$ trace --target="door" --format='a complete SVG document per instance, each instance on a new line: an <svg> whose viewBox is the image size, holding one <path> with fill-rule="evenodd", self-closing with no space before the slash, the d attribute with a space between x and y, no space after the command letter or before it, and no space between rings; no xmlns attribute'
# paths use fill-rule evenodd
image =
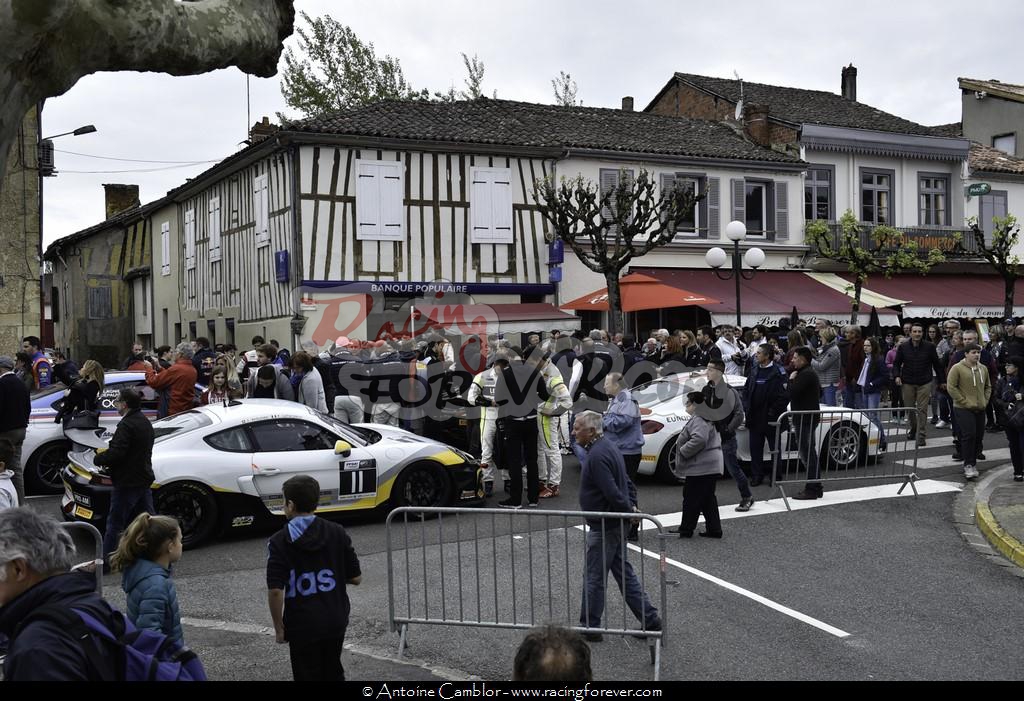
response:
<svg viewBox="0 0 1024 701"><path fill-rule="evenodd" d="M293 418L283 418L259 422L250 426L256 447L251 460L254 486L269 510L280 513L284 506L282 487L286 480L296 475L309 475L318 481L321 490L320 505L336 504L342 491L351 492L364 486L360 479L352 479L351 474L359 471L359 463L346 470L346 460L335 454L335 445L339 437L315 423ZM349 473L343 490L341 476L343 472ZM371 489L376 493L375 479Z"/></svg>

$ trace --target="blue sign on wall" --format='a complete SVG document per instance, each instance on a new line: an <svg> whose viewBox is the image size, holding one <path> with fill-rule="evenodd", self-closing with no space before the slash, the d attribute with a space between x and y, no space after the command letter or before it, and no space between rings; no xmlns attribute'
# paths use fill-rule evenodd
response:
<svg viewBox="0 0 1024 701"><path fill-rule="evenodd" d="M548 263L551 265L564 263L564 245L562 240L557 239L549 244L549 248Z"/></svg>
<svg viewBox="0 0 1024 701"><path fill-rule="evenodd" d="M289 282L289 252L285 250L275 252L275 262L276 282Z"/></svg>
<svg viewBox="0 0 1024 701"><path fill-rule="evenodd" d="M549 270L549 282L554 283L560 283L562 280L562 268L559 266L552 266Z"/></svg>

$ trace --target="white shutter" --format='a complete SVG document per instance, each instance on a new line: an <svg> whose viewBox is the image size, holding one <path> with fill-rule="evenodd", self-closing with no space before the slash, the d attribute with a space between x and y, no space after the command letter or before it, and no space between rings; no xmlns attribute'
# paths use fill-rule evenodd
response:
<svg viewBox="0 0 1024 701"><path fill-rule="evenodd" d="M216 262L221 260L221 230L220 207L220 199L215 197L210 199L209 206L208 229L209 251L209 258L211 262Z"/></svg>
<svg viewBox="0 0 1024 701"><path fill-rule="evenodd" d="M381 179L377 163L359 162L357 166L356 201L357 231L357 240L378 239L381 231L380 209L381 193Z"/></svg>
<svg viewBox="0 0 1024 701"><path fill-rule="evenodd" d="M254 183L254 204L256 248L268 245L270 241L269 218L269 192L267 175L264 174L255 178Z"/></svg>
<svg viewBox="0 0 1024 701"><path fill-rule="evenodd" d="M163 222L161 225L161 272L162 276L168 276L171 274L170 251L170 229L169 222Z"/></svg>
<svg viewBox="0 0 1024 701"><path fill-rule="evenodd" d="M494 176L489 170L481 168L474 168L471 172L471 187L470 200L472 224L471 243L492 243L494 236L492 220L494 210L492 181Z"/></svg>
<svg viewBox="0 0 1024 701"><path fill-rule="evenodd" d="M472 221L471 243L491 243L510 244L514 243L513 226L513 205L511 169L503 168L473 168L471 172L471 187L470 198Z"/></svg>
<svg viewBox="0 0 1024 701"><path fill-rule="evenodd" d="M185 212L184 220L185 222L185 249L186 269L191 270L195 269L196 230L195 229L195 211L191 209Z"/></svg>
<svg viewBox="0 0 1024 701"><path fill-rule="evenodd" d="M774 197L776 224L776 230L775 241L787 241L789 237L788 182L783 181L775 181L774 186Z"/></svg>
<svg viewBox="0 0 1024 701"><path fill-rule="evenodd" d="M380 239L391 241L404 241L403 206L403 184L402 180L403 166L398 162L382 163L378 167L378 171L381 177L380 198L380 215L379 219L381 227Z"/></svg>

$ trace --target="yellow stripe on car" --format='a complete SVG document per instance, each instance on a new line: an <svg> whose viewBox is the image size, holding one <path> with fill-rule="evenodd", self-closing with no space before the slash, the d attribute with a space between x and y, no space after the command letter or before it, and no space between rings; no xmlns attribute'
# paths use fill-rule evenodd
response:
<svg viewBox="0 0 1024 701"><path fill-rule="evenodd" d="M448 466L460 464L465 461L451 450L447 450L430 456L430 458L439 462L443 465Z"/></svg>

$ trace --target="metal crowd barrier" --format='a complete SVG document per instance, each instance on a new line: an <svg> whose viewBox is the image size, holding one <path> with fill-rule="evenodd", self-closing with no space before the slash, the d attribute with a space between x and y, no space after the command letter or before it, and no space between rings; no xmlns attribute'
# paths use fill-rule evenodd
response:
<svg viewBox="0 0 1024 701"><path fill-rule="evenodd" d="M392 510L386 521L390 628L400 634L398 657L406 651L410 623L523 630L551 623L583 633L597 633L644 638L649 646L655 681L660 677L661 647L667 631L666 535L660 521L647 514L567 511L405 507ZM632 614L614 576L606 576L604 608L601 627L579 623L586 590L586 525L586 520L602 519L607 532L620 534L622 561L630 551L640 553L630 563L645 593L656 587L658 598L649 597L661 613L662 630L650 630ZM640 527L636 542L627 541L631 521L649 522L647 530ZM645 561L656 555L658 564Z"/></svg>
<svg viewBox="0 0 1024 701"><path fill-rule="evenodd" d="M774 436L768 437L772 447L772 486L778 488L787 509L791 510L785 487L792 484L821 483L855 480L902 480L898 495L909 485L917 497L915 485L918 451L916 440L909 437L909 410L902 407L867 409L828 408L817 411L787 411L773 424ZM801 454L805 441L813 446L818 467L817 477L809 473L807 457Z"/></svg>
<svg viewBox="0 0 1024 701"><path fill-rule="evenodd" d="M72 570L92 571L95 575L97 593L102 595L103 581L103 542L102 535L94 525L84 522L63 522L59 525L70 532L76 548L76 552L80 557L85 555L85 548L92 545L91 555L72 566Z"/></svg>

